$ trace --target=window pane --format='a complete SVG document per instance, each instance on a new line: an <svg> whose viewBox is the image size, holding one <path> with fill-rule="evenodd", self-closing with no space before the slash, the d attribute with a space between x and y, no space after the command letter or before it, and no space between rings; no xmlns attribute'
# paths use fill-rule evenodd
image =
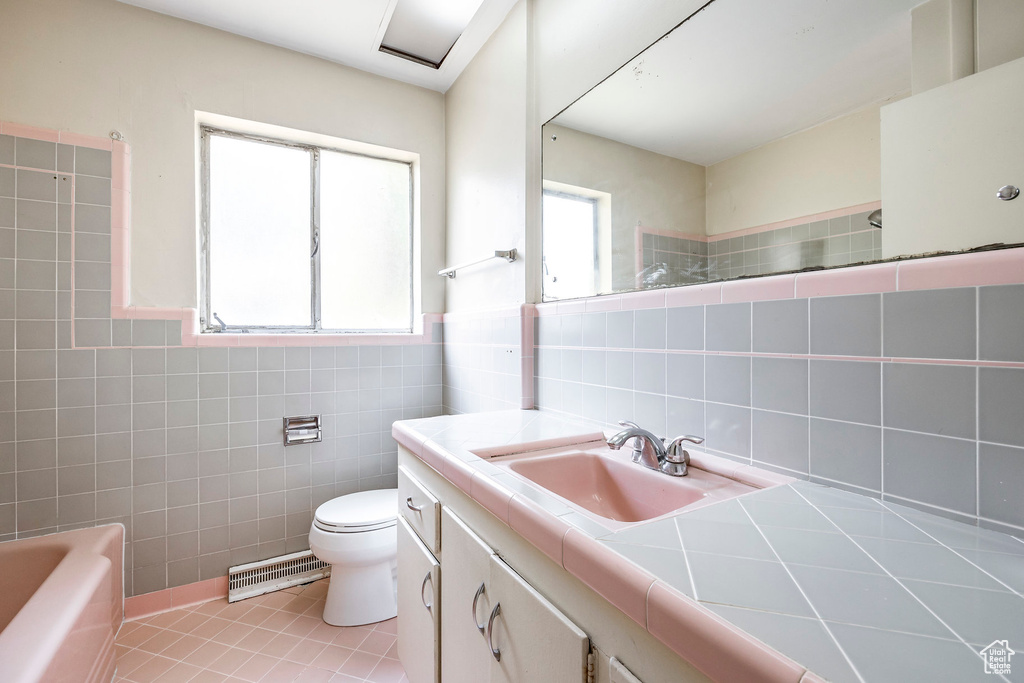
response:
<svg viewBox="0 0 1024 683"><path fill-rule="evenodd" d="M321 189L321 321L323 329L409 330L411 325L411 229L410 166L404 163L325 151L321 157L320 169Z"/></svg>
<svg viewBox="0 0 1024 683"><path fill-rule="evenodd" d="M310 154L304 150L221 136L210 136L210 260L209 283L211 310L230 326L311 326L311 268L310 251L311 205Z"/></svg>
<svg viewBox="0 0 1024 683"><path fill-rule="evenodd" d="M543 197L543 293L546 298L559 299L590 296L596 294L595 277L595 238L596 202L590 199L546 192Z"/></svg>

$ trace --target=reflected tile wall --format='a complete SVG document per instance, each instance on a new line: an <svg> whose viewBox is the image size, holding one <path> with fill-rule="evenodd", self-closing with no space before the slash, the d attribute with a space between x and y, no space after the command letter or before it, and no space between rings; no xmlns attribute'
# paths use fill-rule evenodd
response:
<svg viewBox="0 0 1024 683"><path fill-rule="evenodd" d="M426 345L202 348L181 347L181 320L111 320L111 152L0 135L0 541L117 521L126 525L126 593L135 595L224 575L228 566L305 549L312 511L325 500L354 491L396 486L397 447L391 436L392 421L442 413L440 329ZM323 414L324 442L283 448L282 416Z"/></svg>
<svg viewBox="0 0 1024 683"><path fill-rule="evenodd" d="M1024 485L1024 362L1024 328L1018 323L1024 285L1003 285L665 308L555 314L548 308L537 317L537 406L609 425L631 419L661 435L702 434L709 451L757 466L913 506L963 521L1024 535L1018 493Z"/></svg>

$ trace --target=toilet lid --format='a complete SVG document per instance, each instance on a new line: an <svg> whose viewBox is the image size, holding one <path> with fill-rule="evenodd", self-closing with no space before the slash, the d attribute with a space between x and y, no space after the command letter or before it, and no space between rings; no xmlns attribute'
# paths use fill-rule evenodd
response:
<svg viewBox="0 0 1024 683"><path fill-rule="evenodd" d="M314 519L315 525L323 530L337 532L352 532L369 531L395 525L397 518L397 489L383 489L355 493L335 498L320 505L315 512Z"/></svg>

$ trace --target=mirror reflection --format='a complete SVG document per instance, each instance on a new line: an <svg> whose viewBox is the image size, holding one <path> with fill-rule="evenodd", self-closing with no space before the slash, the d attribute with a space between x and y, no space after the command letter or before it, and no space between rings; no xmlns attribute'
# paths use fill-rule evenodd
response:
<svg viewBox="0 0 1024 683"><path fill-rule="evenodd" d="M943 149L937 164L930 135L966 124L939 120L967 98L976 109L989 100L1001 115L1021 110L1021 102L996 103L997 96L1024 81L1024 59L1002 67L997 78L975 78L987 92L964 95L955 74L935 77L920 66L936 59L922 45L938 53L952 31L919 20L920 0L790 0L782 6L757 0L716 0L629 62L543 127L543 252L544 300L551 300L852 264L933 251L957 251L991 243L1024 242L1015 232L966 230L964 226L923 225L916 217L925 206L934 211L943 183L960 190L968 185L942 162L971 153L986 161L1004 143L991 139L963 143L971 149ZM975 192L991 204L998 185L994 175ZM994 167L1021 170L1021 161L1007 158ZM976 40L994 42L976 31L969 17ZM1021 221L1019 206L1008 221ZM1011 149L1024 149L1017 135Z"/></svg>

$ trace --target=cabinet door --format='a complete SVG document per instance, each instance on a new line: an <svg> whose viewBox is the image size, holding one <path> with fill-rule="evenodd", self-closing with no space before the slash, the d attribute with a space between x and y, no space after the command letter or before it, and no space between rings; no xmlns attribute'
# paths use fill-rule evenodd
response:
<svg viewBox="0 0 1024 683"><path fill-rule="evenodd" d="M398 643L399 657L411 683L438 683L439 637L439 614L440 566L433 556L420 541L404 519L398 518Z"/></svg>
<svg viewBox="0 0 1024 683"><path fill-rule="evenodd" d="M491 656L484 633L492 602L489 583L490 564L493 551L447 508L443 508L441 515L441 533L444 540L441 600L442 609L441 638L443 653L441 661L441 675L443 683L480 683L489 680Z"/></svg>
<svg viewBox="0 0 1024 683"><path fill-rule="evenodd" d="M491 557L490 583L492 606L488 621L488 634L489 648L493 648L490 683L528 683L536 681L551 683L580 683L585 680L589 639L583 632L501 560L496 555Z"/></svg>
<svg viewBox="0 0 1024 683"><path fill-rule="evenodd" d="M441 507L438 501L415 477L407 468L401 465L398 469L398 481L399 509L402 515L432 553L436 555L440 552L440 544L438 516Z"/></svg>

